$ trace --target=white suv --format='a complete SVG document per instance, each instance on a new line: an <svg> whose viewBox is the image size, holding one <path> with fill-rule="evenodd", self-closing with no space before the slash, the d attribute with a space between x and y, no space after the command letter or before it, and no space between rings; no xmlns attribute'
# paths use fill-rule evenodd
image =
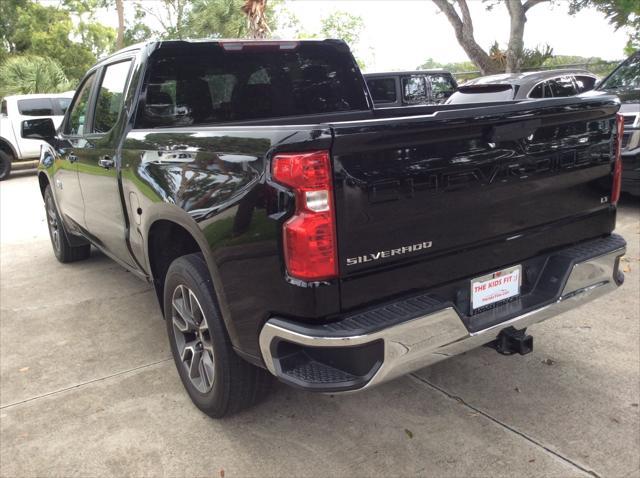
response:
<svg viewBox="0 0 640 478"><path fill-rule="evenodd" d="M57 128L63 120L64 114L72 99L74 91L56 94L36 94L7 96L2 99L0 106L0 180L6 179L10 174L12 167L12 163L16 162L20 168L35 167L40 153L40 146L43 142L38 140L21 138L22 121L37 118L51 118Z"/></svg>

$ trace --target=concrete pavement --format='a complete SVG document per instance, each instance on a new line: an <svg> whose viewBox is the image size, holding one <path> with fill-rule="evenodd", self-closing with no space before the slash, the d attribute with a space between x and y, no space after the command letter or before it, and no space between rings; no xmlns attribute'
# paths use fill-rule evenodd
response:
<svg viewBox="0 0 640 478"><path fill-rule="evenodd" d="M183 391L169 353L165 331L152 289L96 251L89 260L71 265L58 264L51 250L35 175L20 173L0 185L0 475L4 477L43 476L357 476L389 475L470 476L587 476L640 477L640 203L625 196L619 215L619 230L629 243L626 284L612 295L532 328L536 349L525 357L505 357L483 347L364 393L345 396L312 395L277 384L265 403L234 417L216 422L197 411Z"/></svg>

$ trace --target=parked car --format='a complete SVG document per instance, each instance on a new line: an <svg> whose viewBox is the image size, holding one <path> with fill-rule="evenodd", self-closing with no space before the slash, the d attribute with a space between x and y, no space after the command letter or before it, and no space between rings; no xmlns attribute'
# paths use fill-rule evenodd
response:
<svg viewBox="0 0 640 478"><path fill-rule="evenodd" d="M618 98L601 92L590 98L558 98L534 102L373 109L363 77L345 42L334 40L293 41L154 41L119 51L98 63L85 75L58 132L49 118L24 121L23 136L46 140L38 171L54 254L63 263L89 258L91 244L155 287L178 373L194 404L215 418L251 405L266 390L271 375L302 390L333 393L365 389L489 342L504 354L531 352L532 341L525 328L618 288L624 277L618 266L626 242L614 233L620 178L619 155L614 146L623 124L617 118Z"/></svg>
<svg viewBox="0 0 640 478"><path fill-rule="evenodd" d="M364 74L375 107L395 107L411 105L423 105L442 104L457 88L457 84L451 73L440 69L426 70L378 73Z"/></svg>
<svg viewBox="0 0 640 478"><path fill-rule="evenodd" d="M585 70L558 69L554 70L492 75L470 80L463 85L459 86L458 91L449 98L447 104L471 103L531 99L552 98L573 96L593 89L597 80L596 76Z"/></svg>
<svg viewBox="0 0 640 478"><path fill-rule="evenodd" d="M63 116L73 96L73 91L59 94L42 94L14 95L3 98L0 103L0 180L6 179L10 174L13 162L18 162L20 167L35 167L39 158L42 141L22 138L20 129L22 121L29 118L51 118L57 127L62 122Z"/></svg>
<svg viewBox="0 0 640 478"><path fill-rule="evenodd" d="M622 63L598 85L597 89L618 95L622 103L620 111L624 118L624 134L622 140L622 163L623 167L622 184L622 190L636 196L640 196L640 51L637 51Z"/></svg>

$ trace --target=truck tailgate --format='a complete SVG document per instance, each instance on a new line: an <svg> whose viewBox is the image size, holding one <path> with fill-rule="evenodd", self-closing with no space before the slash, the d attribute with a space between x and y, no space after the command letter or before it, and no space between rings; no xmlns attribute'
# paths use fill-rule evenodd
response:
<svg viewBox="0 0 640 478"><path fill-rule="evenodd" d="M396 294L483 273L557 247L610 233L615 219L615 208L609 204L617 100L611 95L525 102L446 109L424 116L332 123L337 231L343 307L349 308Z"/></svg>

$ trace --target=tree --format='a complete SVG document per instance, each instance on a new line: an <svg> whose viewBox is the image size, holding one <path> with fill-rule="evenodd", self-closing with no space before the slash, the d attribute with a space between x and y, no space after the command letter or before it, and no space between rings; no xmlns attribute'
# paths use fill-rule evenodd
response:
<svg viewBox="0 0 640 478"><path fill-rule="evenodd" d="M340 39L345 41L349 45L355 48L359 41L360 36L364 27L364 23L361 17L353 15L347 12L341 11L336 11L325 17L321 21L321 28L320 32L323 37Z"/></svg>
<svg viewBox="0 0 640 478"><path fill-rule="evenodd" d="M52 59L35 56L15 56L5 61L0 67L0 95L17 94L48 93L65 91L72 88L59 63Z"/></svg>
<svg viewBox="0 0 640 478"><path fill-rule="evenodd" d="M245 0L242 10L247 17L249 37L256 39L263 39L270 35L270 31L265 14L267 0Z"/></svg>
<svg viewBox="0 0 640 478"><path fill-rule="evenodd" d="M629 55L640 48L640 2L637 0L571 0L569 7L570 14L574 14L585 8L594 8L605 15L605 17L615 29L626 28L629 30L629 39L624 52Z"/></svg>
<svg viewBox="0 0 640 478"><path fill-rule="evenodd" d="M124 7L123 0L115 0L117 14L118 20L118 24L116 40L116 49L122 49L125 44L125 30Z"/></svg>
<svg viewBox="0 0 640 478"><path fill-rule="evenodd" d="M61 66L69 80L78 80L95 62L97 58L113 50L115 35L114 30L99 23L93 18L94 7L99 0L64 0L57 6L45 6L33 0L0 0L1 16L0 43L4 57L9 58L15 55L35 55L56 60Z"/></svg>
<svg viewBox="0 0 640 478"><path fill-rule="evenodd" d="M243 12L244 0L193 0L191 9L188 14L187 23L190 34L195 37L216 38L244 38L249 36L247 17ZM264 17L268 30L272 31L277 27L278 7L280 2L271 0L265 5Z"/></svg>
<svg viewBox="0 0 640 478"><path fill-rule="evenodd" d="M444 13L454 30L457 40L467 54L470 60L476 65L483 75L497 73L504 71L475 40L473 23L467 0L433 0L437 7ZM537 4L550 1L551 0L502 0L507 8L510 18L510 33L507 51L505 57L505 68L507 72L517 72L522 68L524 47L523 37L526 20L526 13ZM488 9L492 8L496 2L488 4Z"/></svg>

